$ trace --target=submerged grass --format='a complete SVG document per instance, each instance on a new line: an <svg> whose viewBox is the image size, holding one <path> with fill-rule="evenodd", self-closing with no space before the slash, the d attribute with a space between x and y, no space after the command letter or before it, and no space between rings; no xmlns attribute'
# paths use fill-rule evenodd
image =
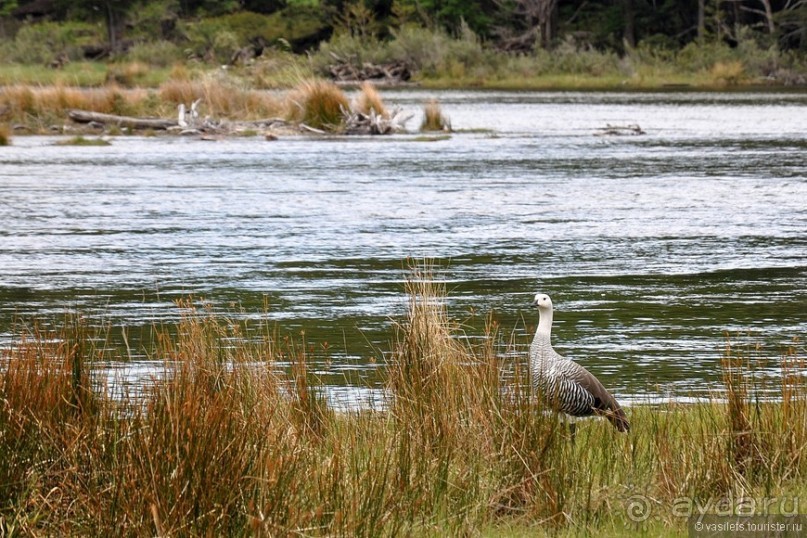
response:
<svg viewBox="0 0 807 538"><path fill-rule="evenodd" d="M179 304L183 315L176 329L159 331L150 349L165 371L144 394L112 399L91 375L94 362L110 359L110 348L78 317L68 318L59 330L37 325L22 328L0 358L0 508L0 533L75 535L409 535L478 534L489 535L580 534L619 535L630 530L656 534L684 532L687 515L716 510L721 499L794 499L807 494L807 383L804 359L791 350L779 360L780 379L774 388L777 401L761 401L752 353L728 347L723 360L725 394L697 404L675 403L630 407L631 434L619 434L604 420L579 424L574 444L561 423L534 399L525 369L490 318L486 325L486 337L471 344L445 308L445 290L426 268L418 268L408 278L409 311L396 327L386 375L387 410L333 413L324 402L320 384L308 370L305 338L285 338L270 328L247 327L198 308L189 300ZM784 513L793 503L773 506Z"/></svg>
<svg viewBox="0 0 807 538"><path fill-rule="evenodd" d="M82 136L77 136L55 142L55 145L66 146L108 146L112 144L109 141L101 138L86 138Z"/></svg>

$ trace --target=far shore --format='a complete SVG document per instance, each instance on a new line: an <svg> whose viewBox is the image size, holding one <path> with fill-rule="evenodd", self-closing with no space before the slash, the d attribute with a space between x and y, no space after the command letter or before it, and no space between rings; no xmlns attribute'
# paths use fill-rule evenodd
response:
<svg viewBox="0 0 807 538"><path fill-rule="evenodd" d="M12 136L45 135L115 136L124 134L163 135L264 136L270 141L280 136L338 134L372 134L380 129L368 125L367 116L371 108L389 124L379 130L385 133L405 130L394 122L402 120L391 116L398 111L386 110L380 94L415 88L436 94L428 100L437 103L440 91L470 91L656 93L677 93L696 92L807 93L807 85L790 85L768 80L744 79L730 83L716 83L712 78L634 79L570 75L525 78L521 80L476 80L443 77L395 83L391 81L329 81L315 78L298 80L284 87L267 88L245 82L243 71L205 70L188 77L168 78L156 85L124 87L117 83L99 83L79 77L81 66L77 66L43 80L42 69L16 72L13 66L0 66L0 128L8 139ZM178 118L178 107L184 107L190 114L195 102L201 110L191 125ZM308 110L321 109L323 98L332 109L331 117L311 117ZM74 117L76 112L111 116L113 120L82 120ZM357 105L360 100L364 108L342 118L342 111ZM85 64L83 70L100 68L95 64ZM446 125L438 123L438 127L424 130L445 130ZM8 80L11 73L21 76L15 81ZM364 113L363 120L354 113ZM325 94L316 93L327 87ZM349 125L350 120L361 125Z"/></svg>

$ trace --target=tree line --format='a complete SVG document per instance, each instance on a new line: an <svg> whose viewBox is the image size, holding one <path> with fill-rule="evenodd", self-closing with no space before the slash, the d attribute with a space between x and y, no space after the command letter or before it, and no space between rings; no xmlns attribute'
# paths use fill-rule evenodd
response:
<svg viewBox="0 0 807 538"><path fill-rule="evenodd" d="M621 52L642 42L661 48L677 49L693 41L708 39L719 40L732 46L749 35L766 45L786 50L804 50L807 46L807 0L385 0L0 0L0 17L8 21L101 21L105 24L110 50L119 49L137 14L145 10L161 13L161 21L168 27L176 20L226 16L242 12L270 15L279 13L289 20L301 12L316 13L320 23L317 36L324 39L337 30L384 39L403 24L415 24L456 33L469 30L492 46L516 52L527 52L537 47L549 49L571 39L579 46Z"/></svg>

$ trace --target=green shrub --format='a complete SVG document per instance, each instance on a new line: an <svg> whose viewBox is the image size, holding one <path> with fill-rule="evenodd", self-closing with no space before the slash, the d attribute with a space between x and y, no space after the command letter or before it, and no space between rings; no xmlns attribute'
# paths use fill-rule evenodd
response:
<svg viewBox="0 0 807 538"><path fill-rule="evenodd" d="M58 60L77 60L83 58L83 46L97 46L105 41L104 29L102 25L79 22L67 22L63 23L45 22L25 24L20 29L12 42L7 43L1 56L7 61L25 64L49 64Z"/></svg>
<svg viewBox="0 0 807 538"><path fill-rule="evenodd" d="M721 42L708 41L710 42L691 42L678 52L676 56L676 66L684 72L694 72L710 70L715 63L722 62L729 62L735 59L735 55L729 46Z"/></svg>
<svg viewBox="0 0 807 538"><path fill-rule="evenodd" d="M172 42L163 40L158 41L139 43L129 49L126 56L128 60L143 63L154 66L163 67L169 67L184 59L184 54L181 48Z"/></svg>
<svg viewBox="0 0 807 538"><path fill-rule="evenodd" d="M334 63L335 57L360 67L364 62L379 63L389 61L390 57L388 46L375 38L361 38L345 32L337 32L329 41L321 43L318 51L311 55L311 63L314 70L322 75L327 74L327 67Z"/></svg>
<svg viewBox="0 0 807 538"><path fill-rule="evenodd" d="M609 72L619 71L619 58L614 52L601 52L591 47L579 47L572 38L567 38L557 47L551 51L540 50L537 56L550 65L552 73L585 74L599 76Z"/></svg>
<svg viewBox="0 0 807 538"><path fill-rule="evenodd" d="M268 15L246 12L241 12L200 20L196 22L184 22L179 25L180 33L184 35L194 55L207 61L225 62L239 49L252 43L262 43L268 45L278 44L282 41L293 44L319 34L323 29L321 18L315 9L299 7L292 10L285 10Z"/></svg>
<svg viewBox="0 0 807 538"><path fill-rule="evenodd" d="M130 26L127 30L127 36L137 41L149 41L157 39L169 39L175 31L180 9L180 2L176 0L150 0L129 11L127 18Z"/></svg>

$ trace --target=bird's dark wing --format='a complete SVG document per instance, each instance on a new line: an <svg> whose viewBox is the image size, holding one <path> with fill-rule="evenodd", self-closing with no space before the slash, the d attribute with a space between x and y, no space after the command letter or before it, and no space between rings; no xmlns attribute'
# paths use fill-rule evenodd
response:
<svg viewBox="0 0 807 538"><path fill-rule="evenodd" d="M614 397L602 384L597 378L582 366L568 359L563 369L565 377L570 381L576 384L586 392L592 396L593 400L591 411L595 414L603 416L609 420L620 432L625 432L629 430L629 423L625 414L621 407Z"/></svg>

